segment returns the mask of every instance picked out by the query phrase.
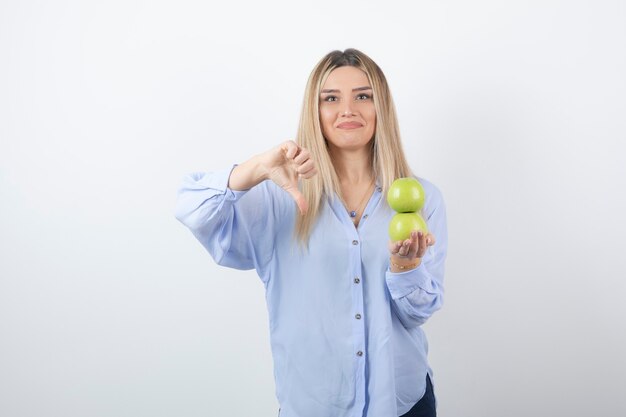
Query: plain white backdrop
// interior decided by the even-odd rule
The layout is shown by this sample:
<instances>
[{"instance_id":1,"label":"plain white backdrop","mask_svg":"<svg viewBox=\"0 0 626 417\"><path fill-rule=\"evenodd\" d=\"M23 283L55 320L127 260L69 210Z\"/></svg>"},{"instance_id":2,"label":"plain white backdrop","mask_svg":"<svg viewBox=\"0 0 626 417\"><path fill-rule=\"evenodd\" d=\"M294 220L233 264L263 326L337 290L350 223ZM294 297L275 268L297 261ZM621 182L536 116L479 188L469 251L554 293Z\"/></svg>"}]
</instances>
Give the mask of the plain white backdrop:
<instances>
[{"instance_id":1,"label":"plain white backdrop","mask_svg":"<svg viewBox=\"0 0 626 417\"><path fill-rule=\"evenodd\" d=\"M624 240L626 233L626 7L623 1L419 1L415 2L331 1L60 1L1 1L0 6L0 415L8 417L128 417L275 416L277 412L263 286L254 273L219 268L189 232L174 217L175 193L184 173L228 167L295 135L306 78L317 61L330 50L356 47L371 56L385 71L397 106L404 145L414 171L439 186L447 203L450 242L444 307L426 325L441 417L626 416L626 260Z\"/></svg>"}]
</instances>

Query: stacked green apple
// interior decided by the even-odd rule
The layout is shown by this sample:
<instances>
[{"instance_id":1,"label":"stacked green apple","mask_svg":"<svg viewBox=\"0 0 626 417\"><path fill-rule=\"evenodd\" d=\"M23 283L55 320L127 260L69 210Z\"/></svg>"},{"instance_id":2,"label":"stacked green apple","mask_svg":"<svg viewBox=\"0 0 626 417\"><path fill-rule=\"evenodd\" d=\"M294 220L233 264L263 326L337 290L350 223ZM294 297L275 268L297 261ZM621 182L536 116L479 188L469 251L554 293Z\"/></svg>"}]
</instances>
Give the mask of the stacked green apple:
<instances>
[{"instance_id":1,"label":"stacked green apple","mask_svg":"<svg viewBox=\"0 0 626 417\"><path fill-rule=\"evenodd\" d=\"M389 236L393 242L409 239L412 231L416 230L424 233L428 232L427 225L424 219L418 212L424 207L425 199L425 192L418 180L412 177L398 178L393 182L387 193L387 200L390 207L397 212L389 223Z\"/></svg>"}]
</instances>

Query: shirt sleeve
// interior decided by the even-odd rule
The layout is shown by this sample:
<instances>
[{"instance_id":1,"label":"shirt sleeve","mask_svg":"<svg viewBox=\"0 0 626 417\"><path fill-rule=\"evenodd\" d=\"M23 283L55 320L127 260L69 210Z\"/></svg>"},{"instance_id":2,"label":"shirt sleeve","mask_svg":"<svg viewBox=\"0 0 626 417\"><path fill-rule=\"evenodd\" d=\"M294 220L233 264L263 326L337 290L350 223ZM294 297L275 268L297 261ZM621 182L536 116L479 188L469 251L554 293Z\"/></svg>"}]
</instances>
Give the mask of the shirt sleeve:
<instances>
[{"instance_id":1,"label":"shirt sleeve","mask_svg":"<svg viewBox=\"0 0 626 417\"><path fill-rule=\"evenodd\" d=\"M274 230L273 201L265 184L261 183L247 191L236 191L228 188L228 181L233 167L226 170L211 172L197 172L185 175L177 194L175 217L189 229L219 265L245 270L256 269L261 279L266 280L266 269L271 257L274 239L272 235ZM251 239L252 236L267 236L263 239Z\"/></svg>"},{"instance_id":2,"label":"shirt sleeve","mask_svg":"<svg viewBox=\"0 0 626 417\"><path fill-rule=\"evenodd\" d=\"M400 320L407 329L424 324L432 314L442 307L444 290L443 282L448 240L447 234L446 213L444 201L440 191L433 185L429 193L429 201L426 221L430 232L434 235L436 240L435 244L428 249L422 260L421 265L412 270L399 273L394 273L387 269L386 281L392 300L392 306Z\"/></svg>"}]
</instances>

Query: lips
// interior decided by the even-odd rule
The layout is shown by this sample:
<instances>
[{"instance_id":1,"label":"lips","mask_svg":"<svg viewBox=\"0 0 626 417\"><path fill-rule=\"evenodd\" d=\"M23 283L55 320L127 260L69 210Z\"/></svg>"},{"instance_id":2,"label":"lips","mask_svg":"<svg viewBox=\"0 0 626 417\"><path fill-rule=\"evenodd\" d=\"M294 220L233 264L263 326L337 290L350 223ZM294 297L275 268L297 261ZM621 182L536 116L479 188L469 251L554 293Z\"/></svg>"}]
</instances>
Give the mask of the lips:
<instances>
[{"instance_id":1,"label":"lips","mask_svg":"<svg viewBox=\"0 0 626 417\"><path fill-rule=\"evenodd\" d=\"M354 129L359 128L363 126L361 123L355 122L343 122L338 125L337 128L342 129Z\"/></svg>"}]
</instances>

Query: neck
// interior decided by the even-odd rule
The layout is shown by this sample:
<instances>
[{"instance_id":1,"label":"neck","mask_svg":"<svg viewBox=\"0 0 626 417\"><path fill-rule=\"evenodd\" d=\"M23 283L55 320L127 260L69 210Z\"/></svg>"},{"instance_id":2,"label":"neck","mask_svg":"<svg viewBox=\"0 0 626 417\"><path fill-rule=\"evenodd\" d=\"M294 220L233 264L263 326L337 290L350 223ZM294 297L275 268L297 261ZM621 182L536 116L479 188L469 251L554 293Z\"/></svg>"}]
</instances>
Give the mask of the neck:
<instances>
[{"instance_id":1,"label":"neck","mask_svg":"<svg viewBox=\"0 0 626 417\"><path fill-rule=\"evenodd\" d=\"M371 155L368 149L361 149L352 151L348 150L341 150L333 149L330 153L337 176L342 186L353 186L365 183L369 184L373 178Z\"/></svg>"}]
</instances>

